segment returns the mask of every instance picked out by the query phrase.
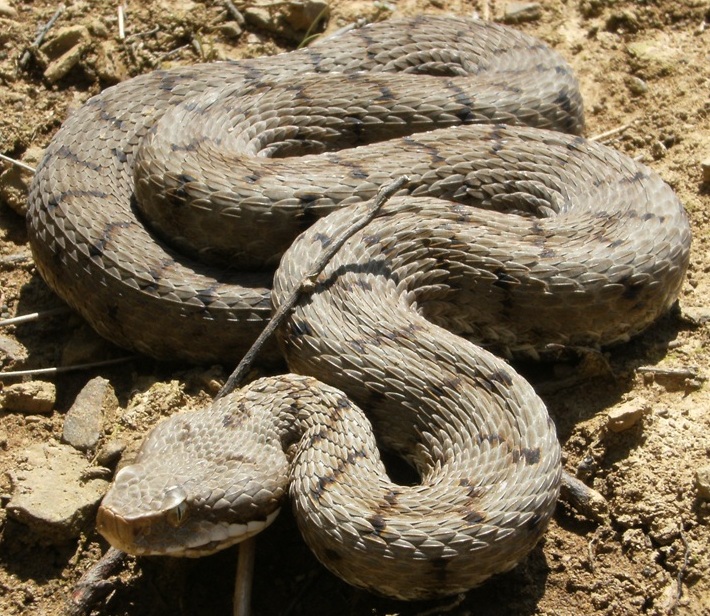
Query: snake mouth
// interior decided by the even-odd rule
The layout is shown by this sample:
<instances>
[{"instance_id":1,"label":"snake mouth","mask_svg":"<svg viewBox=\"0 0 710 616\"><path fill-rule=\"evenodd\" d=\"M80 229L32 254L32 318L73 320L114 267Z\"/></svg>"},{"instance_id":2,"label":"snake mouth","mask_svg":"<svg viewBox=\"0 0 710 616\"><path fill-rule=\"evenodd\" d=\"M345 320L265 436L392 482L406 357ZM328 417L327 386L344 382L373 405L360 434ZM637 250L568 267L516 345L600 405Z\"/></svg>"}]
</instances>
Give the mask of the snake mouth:
<instances>
[{"instance_id":1,"label":"snake mouth","mask_svg":"<svg viewBox=\"0 0 710 616\"><path fill-rule=\"evenodd\" d=\"M96 526L98 531L113 547L136 556L159 555L178 557L199 557L209 555L238 543L259 533L271 524L281 509L271 512L263 519L240 523L197 521L177 529L160 516L125 517L103 505L98 509Z\"/></svg>"}]
</instances>

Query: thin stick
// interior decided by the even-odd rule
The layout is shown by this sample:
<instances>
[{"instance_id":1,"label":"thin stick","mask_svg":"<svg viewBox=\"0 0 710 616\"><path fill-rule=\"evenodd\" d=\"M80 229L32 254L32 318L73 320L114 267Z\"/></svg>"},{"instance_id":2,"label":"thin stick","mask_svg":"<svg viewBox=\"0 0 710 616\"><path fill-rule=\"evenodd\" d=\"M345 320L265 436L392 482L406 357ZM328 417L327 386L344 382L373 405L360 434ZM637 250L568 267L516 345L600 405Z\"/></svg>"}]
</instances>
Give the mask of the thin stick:
<instances>
[{"instance_id":1,"label":"thin stick","mask_svg":"<svg viewBox=\"0 0 710 616\"><path fill-rule=\"evenodd\" d=\"M18 70L24 70L32 55L32 51L40 46L49 31L54 25L64 11L66 7L62 4L61 4L47 23L41 27L35 39L29 48L25 50L18 64Z\"/></svg>"},{"instance_id":2,"label":"thin stick","mask_svg":"<svg viewBox=\"0 0 710 616\"><path fill-rule=\"evenodd\" d=\"M672 609L675 610L683 596L683 581L688 569L690 557L690 548L683 531L683 525L682 520L679 523L679 536L684 547L683 564L679 569L676 578L677 583L676 596L673 603Z\"/></svg>"},{"instance_id":3,"label":"thin stick","mask_svg":"<svg viewBox=\"0 0 710 616\"><path fill-rule=\"evenodd\" d=\"M75 371L79 371L123 363L136 359L136 356L125 356L123 357L89 363L47 368L22 370L16 371L0 372L0 381L2 380L27 376L50 375L60 374Z\"/></svg>"},{"instance_id":4,"label":"thin stick","mask_svg":"<svg viewBox=\"0 0 710 616\"><path fill-rule=\"evenodd\" d=\"M123 40L126 38L125 33L125 26L124 5L119 5L117 10L118 12L118 19L119 39Z\"/></svg>"},{"instance_id":5,"label":"thin stick","mask_svg":"<svg viewBox=\"0 0 710 616\"><path fill-rule=\"evenodd\" d=\"M35 168L30 166L25 163L2 154L0 154L0 160L4 161L28 171L34 174L36 172Z\"/></svg>"},{"instance_id":6,"label":"thin stick","mask_svg":"<svg viewBox=\"0 0 710 616\"><path fill-rule=\"evenodd\" d=\"M361 220L356 222L336 241L325 250L311 271L307 273L292 293L279 308L216 396L215 401L231 392L239 385L250 369L258 353L268 339L282 323L305 290L313 285L317 277L328 263L348 239L372 221L387 201L409 181L408 176L402 176L392 182L381 187L373 201L366 215Z\"/></svg>"},{"instance_id":7,"label":"thin stick","mask_svg":"<svg viewBox=\"0 0 710 616\"><path fill-rule=\"evenodd\" d=\"M600 141L615 135L623 132L629 128L634 124L635 120L633 121L602 133L596 135L589 138L590 141Z\"/></svg>"},{"instance_id":8,"label":"thin stick","mask_svg":"<svg viewBox=\"0 0 710 616\"><path fill-rule=\"evenodd\" d=\"M233 616L250 616L251 594L256 546L256 541L255 537L250 537L239 544L239 552L233 599Z\"/></svg>"},{"instance_id":9,"label":"thin stick","mask_svg":"<svg viewBox=\"0 0 710 616\"><path fill-rule=\"evenodd\" d=\"M235 21L242 27L245 23L245 19L243 15L236 7L231 0L224 0L224 5L227 12L232 18Z\"/></svg>"},{"instance_id":10,"label":"thin stick","mask_svg":"<svg viewBox=\"0 0 710 616\"><path fill-rule=\"evenodd\" d=\"M154 28L140 32L135 33L127 36L125 39L126 42L131 41L135 39L142 38L158 33L160 30L160 26L155 26Z\"/></svg>"},{"instance_id":11,"label":"thin stick","mask_svg":"<svg viewBox=\"0 0 710 616\"><path fill-rule=\"evenodd\" d=\"M677 369L656 367L652 366L641 366L637 368L637 372L644 374L650 374L660 376L686 378L699 378L703 380L706 378L701 374L697 368L690 367Z\"/></svg>"},{"instance_id":12,"label":"thin stick","mask_svg":"<svg viewBox=\"0 0 710 616\"><path fill-rule=\"evenodd\" d=\"M0 327L15 325L53 316L70 312L70 308L62 306L44 311L36 312L10 318L0 321Z\"/></svg>"},{"instance_id":13,"label":"thin stick","mask_svg":"<svg viewBox=\"0 0 710 616\"><path fill-rule=\"evenodd\" d=\"M185 44L172 50L162 54L155 60L153 64L157 66L159 64L164 61L169 59L177 55L184 50L189 48L192 46L189 44Z\"/></svg>"},{"instance_id":14,"label":"thin stick","mask_svg":"<svg viewBox=\"0 0 710 616\"><path fill-rule=\"evenodd\" d=\"M68 601L67 613L71 616L81 616L90 612L94 604L114 589L116 582L108 581L108 577L114 574L123 563L127 554L115 548L109 548L102 558L85 573L75 587Z\"/></svg>"},{"instance_id":15,"label":"thin stick","mask_svg":"<svg viewBox=\"0 0 710 616\"><path fill-rule=\"evenodd\" d=\"M567 472L563 470L562 477L560 495L560 499L566 502L578 512L587 518L602 523L609 523L609 508L608 503L604 497L597 491L587 486L582 481L571 475Z\"/></svg>"}]
</instances>

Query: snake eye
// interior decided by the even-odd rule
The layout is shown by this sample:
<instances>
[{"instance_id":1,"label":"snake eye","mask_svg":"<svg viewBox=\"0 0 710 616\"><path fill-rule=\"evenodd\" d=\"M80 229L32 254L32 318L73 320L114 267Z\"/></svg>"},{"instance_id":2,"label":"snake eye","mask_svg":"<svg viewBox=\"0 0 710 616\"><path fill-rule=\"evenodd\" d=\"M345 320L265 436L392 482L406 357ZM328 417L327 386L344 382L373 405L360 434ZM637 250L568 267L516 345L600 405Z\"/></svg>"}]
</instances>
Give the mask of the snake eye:
<instances>
[{"instance_id":1,"label":"snake eye","mask_svg":"<svg viewBox=\"0 0 710 616\"><path fill-rule=\"evenodd\" d=\"M177 485L166 490L163 505L166 510L166 520L172 527L178 527L186 520L188 509L188 505L186 501L187 495L183 489Z\"/></svg>"}]
</instances>

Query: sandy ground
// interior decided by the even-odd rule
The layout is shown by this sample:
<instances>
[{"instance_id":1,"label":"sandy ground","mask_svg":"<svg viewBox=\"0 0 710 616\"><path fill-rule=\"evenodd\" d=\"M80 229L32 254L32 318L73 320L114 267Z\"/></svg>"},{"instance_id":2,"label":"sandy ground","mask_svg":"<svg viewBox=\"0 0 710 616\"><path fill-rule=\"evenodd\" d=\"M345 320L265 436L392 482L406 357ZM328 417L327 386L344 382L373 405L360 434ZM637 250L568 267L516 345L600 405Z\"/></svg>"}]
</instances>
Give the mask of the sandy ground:
<instances>
[{"instance_id":1,"label":"sandy ground","mask_svg":"<svg viewBox=\"0 0 710 616\"><path fill-rule=\"evenodd\" d=\"M710 397L707 386L710 261L708 257L710 181L703 182L702 163L710 161L710 3L705 0L545 0L518 27L545 40L569 60L579 76L586 105L589 137L622 128L604 141L653 167L677 192L688 211L694 234L690 268L680 301L682 315L669 316L628 345L607 352L608 370L586 376L581 365L561 364L530 372L557 423L567 468L608 499L609 520L593 522L561 504L543 541L518 568L455 601L410 605L384 600L350 588L326 572L307 551L288 512L260 539L254 593L254 614L589 614L710 615L710 505L695 485L697 470L710 465ZM153 68L265 54L293 48L295 43L248 23L241 34L218 2L152 0L126 3L125 40L118 39L116 3L99 0L71 2L46 39L62 34L58 42L34 56L17 72L19 57L58 7L45 1L0 3L0 152L32 163L69 112L106 86ZM64 415L85 383L99 374L109 380L117 395L121 438L132 444L160 416L205 402L231 367L193 368L140 361L46 378L56 385L56 400L47 414L0 411L0 614L60 614L74 584L108 547L88 523L77 538L62 542L46 539L5 512L14 487L8 473L24 463L31 444L61 441ZM212 557L189 561L153 558L130 560L108 600L96 606L96 614L228 614L236 551L228 550ZM1 362L4 371L65 365L123 354L97 338L78 317L65 314L2 330ZM8 206L24 206L23 179L6 180L0 207L0 319L61 306L32 266L23 218ZM362 18L371 20L426 12L472 14L501 19L514 3L407 0L392 4L340 0L331 4L329 31ZM619 433L608 430L609 411L646 409L635 425ZM105 427L107 441L119 431L116 418ZM272 3L272 16L284 10L285 4ZM17 380L3 380L0 390Z\"/></svg>"}]
</instances>

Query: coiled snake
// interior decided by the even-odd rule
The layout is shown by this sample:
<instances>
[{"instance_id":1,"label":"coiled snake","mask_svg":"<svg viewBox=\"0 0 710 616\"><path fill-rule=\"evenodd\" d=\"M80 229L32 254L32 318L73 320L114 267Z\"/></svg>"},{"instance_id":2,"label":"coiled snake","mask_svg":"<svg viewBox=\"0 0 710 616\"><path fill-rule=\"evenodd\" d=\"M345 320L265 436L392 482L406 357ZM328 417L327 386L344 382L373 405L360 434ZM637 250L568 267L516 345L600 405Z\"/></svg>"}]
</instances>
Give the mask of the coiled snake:
<instances>
[{"instance_id":1,"label":"coiled snake","mask_svg":"<svg viewBox=\"0 0 710 616\"><path fill-rule=\"evenodd\" d=\"M134 464L121 469L99 512L99 528L114 545L136 554L200 555L234 543L269 524L289 491L303 535L321 561L352 584L399 598L415 599L460 592L518 564L541 537L554 507L560 479L560 448L545 406L526 382L486 348L505 355L535 354L550 344L600 347L629 339L666 311L677 298L688 262L690 234L684 211L670 188L649 169L609 149L578 137L583 125L580 96L568 65L537 40L504 27L470 20L429 16L365 27L309 49L269 58L158 71L104 91L67 120L49 147L31 189L28 223L36 265L48 283L107 339L156 357L229 362L242 355L270 315L331 241L357 217L382 184L406 172L411 181L367 228L345 244L294 310L278 337L294 374L260 380L198 412L179 414L160 424L146 440ZM379 458L370 420L380 445L395 450L415 467L422 481L414 487L391 483ZM270 292L273 268L284 253Z\"/></svg>"}]
</instances>

